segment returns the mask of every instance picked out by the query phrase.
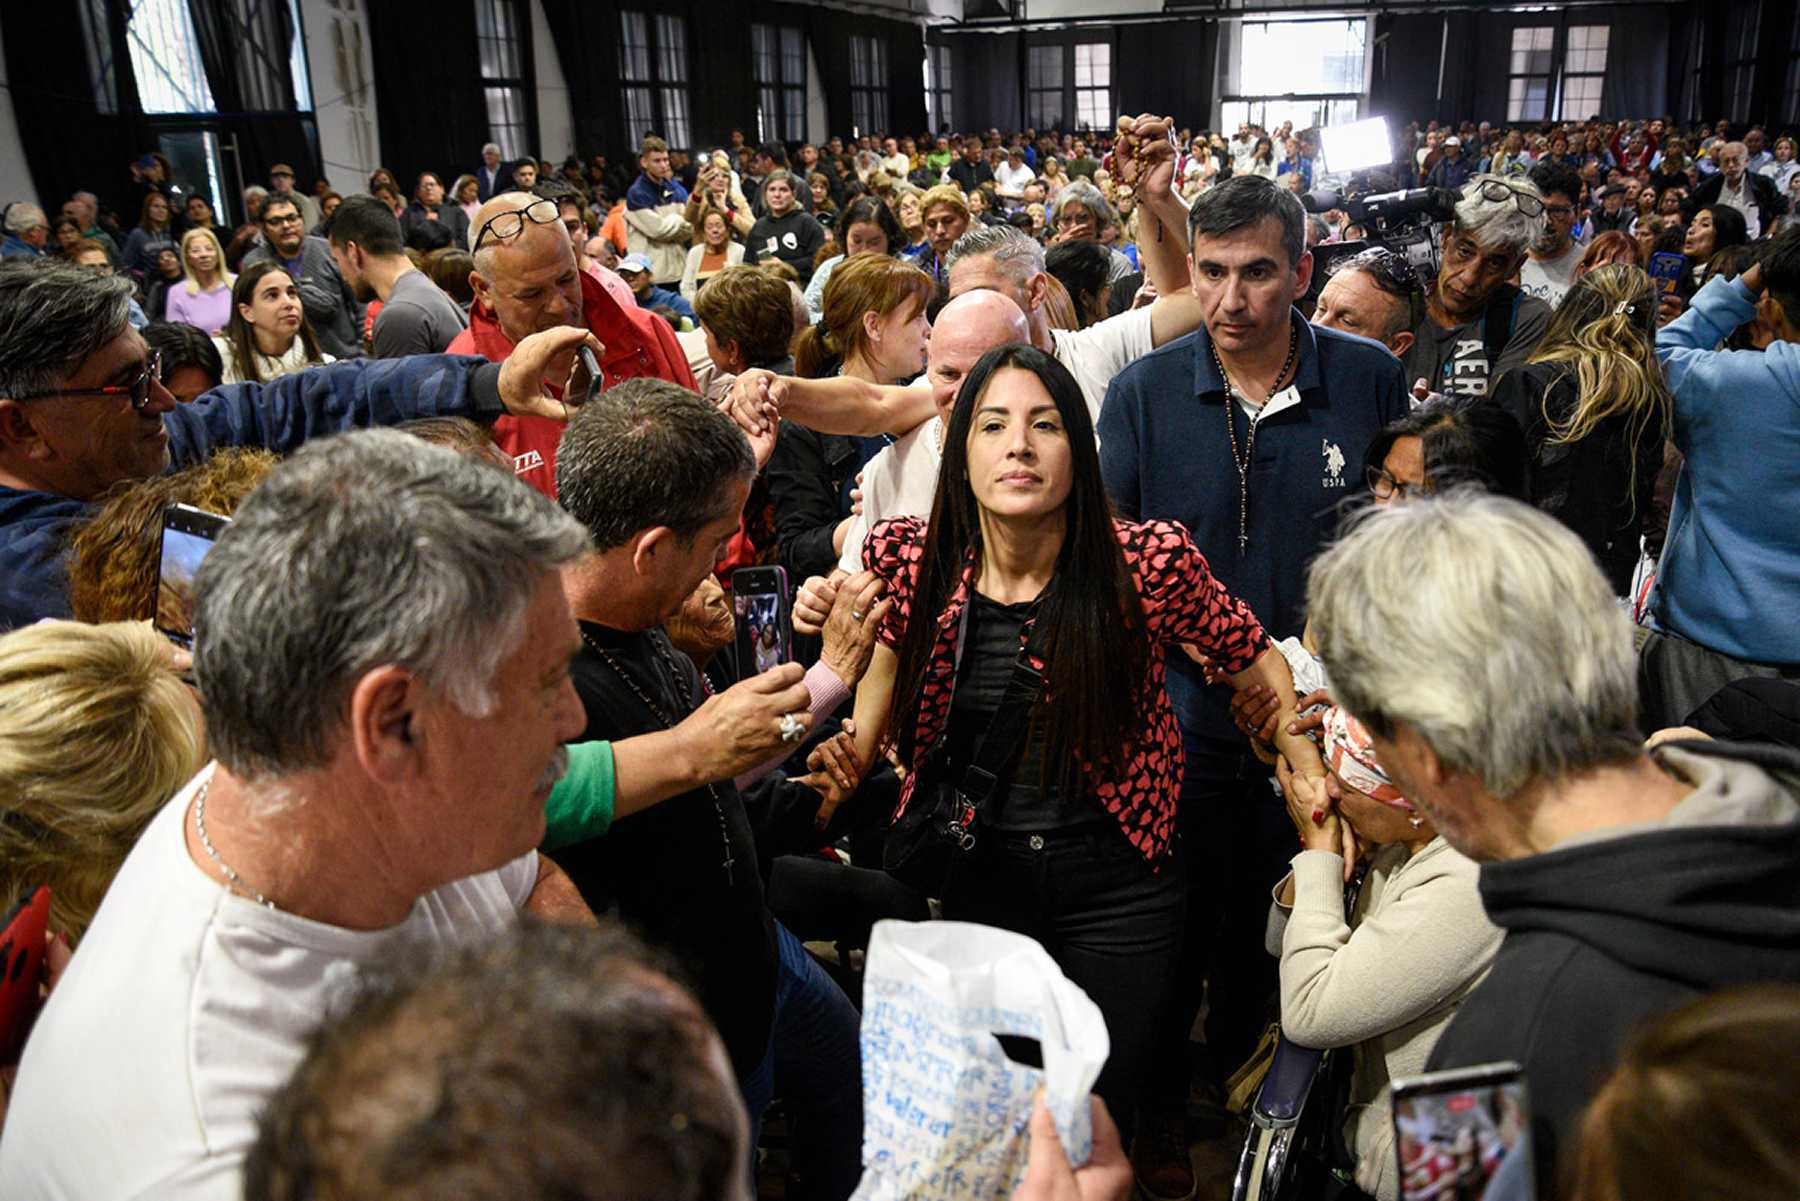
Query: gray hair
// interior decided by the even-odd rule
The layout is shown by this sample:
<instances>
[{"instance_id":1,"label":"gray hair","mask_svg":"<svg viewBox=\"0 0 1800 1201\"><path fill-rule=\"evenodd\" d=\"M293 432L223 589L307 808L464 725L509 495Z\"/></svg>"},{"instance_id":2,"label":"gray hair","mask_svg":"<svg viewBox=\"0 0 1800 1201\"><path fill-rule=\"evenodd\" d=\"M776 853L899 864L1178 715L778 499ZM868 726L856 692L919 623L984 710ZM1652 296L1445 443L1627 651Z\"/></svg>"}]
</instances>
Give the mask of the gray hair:
<instances>
[{"instance_id":1,"label":"gray hair","mask_svg":"<svg viewBox=\"0 0 1800 1201\"><path fill-rule=\"evenodd\" d=\"M1053 227L1065 207L1072 203L1087 209L1094 218L1097 230L1101 230L1117 219L1112 206L1097 186L1083 179L1076 179L1062 187L1047 216Z\"/></svg>"},{"instance_id":2,"label":"gray hair","mask_svg":"<svg viewBox=\"0 0 1800 1201\"><path fill-rule=\"evenodd\" d=\"M668 381L642 378L624 381L577 411L559 442L556 464L557 491L563 507L588 530L597 548L603 551L623 545L642 530L665 526L686 541L729 510L728 486L751 479L757 468L748 439L730 418L694 393Z\"/></svg>"},{"instance_id":3,"label":"gray hair","mask_svg":"<svg viewBox=\"0 0 1800 1201\"><path fill-rule=\"evenodd\" d=\"M243 194L246 203L256 200L264 200L269 196L269 190L260 184L252 184L245 188Z\"/></svg>"},{"instance_id":4,"label":"gray hair","mask_svg":"<svg viewBox=\"0 0 1800 1201\"><path fill-rule=\"evenodd\" d=\"M1506 178L1491 174L1480 174L1471 179L1462 189L1462 199L1455 205L1455 225L1458 232L1468 235L1485 250L1521 254L1538 241L1546 229L1546 218L1541 208L1536 215L1528 215L1521 208L1517 198L1521 195L1542 201L1542 194L1536 184L1523 177ZM1483 194L1483 186L1498 182L1512 193L1500 200L1491 200Z\"/></svg>"},{"instance_id":5,"label":"gray hair","mask_svg":"<svg viewBox=\"0 0 1800 1201\"><path fill-rule=\"evenodd\" d=\"M23 234L47 225L48 221L42 208L30 202L16 202L5 209L5 223L6 231L13 234Z\"/></svg>"},{"instance_id":6,"label":"gray hair","mask_svg":"<svg viewBox=\"0 0 1800 1201\"><path fill-rule=\"evenodd\" d=\"M19 398L50 392L78 372L84 361L126 331L133 289L130 280L119 275L99 276L87 269L44 258L18 257L0 261L0 396Z\"/></svg>"},{"instance_id":7,"label":"gray hair","mask_svg":"<svg viewBox=\"0 0 1800 1201\"><path fill-rule=\"evenodd\" d=\"M975 223L954 243L946 258L946 267L951 268L964 259L992 255L996 264L1022 289L1034 275L1045 271L1045 251L1041 244L1014 226Z\"/></svg>"},{"instance_id":8,"label":"gray hair","mask_svg":"<svg viewBox=\"0 0 1800 1201\"><path fill-rule=\"evenodd\" d=\"M1472 773L1495 798L1508 799L1530 782L1555 780L1604 764L1627 761L1639 752L1636 667L1631 626L1589 551L1573 531L1521 501L1458 488L1435 497L1367 511L1311 567L1307 599L1312 628L1338 700L1378 735L1391 738L1400 722L1414 729L1448 768Z\"/></svg>"},{"instance_id":9,"label":"gray hair","mask_svg":"<svg viewBox=\"0 0 1800 1201\"><path fill-rule=\"evenodd\" d=\"M99 206L99 201L97 195L88 191L77 191L71 195L70 200L83 204L97 217Z\"/></svg>"},{"instance_id":10,"label":"gray hair","mask_svg":"<svg viewBox=\"0 0 1800 1201\"><path fill-rule=\"evenodd\" d=\"M1273 217L1280 223L1282 244L1291 266L1296 266L1307 250L1305 238L1305 211L1299 198L1290 189L1279 187L1273 181L1258 175L1240 173L1197 195L1189 211L1188 224L1189 243L1197 254L1199 236L1220 237Z\"/></svg>"},{"instance_id":11,"label":"gray hair","mask_svg":"<svg viewBox=\"0 0 1800 1201\"><path fill-rule=\"evenodd\" d=\"M360 677L382 664L403 667L471 716L491 711L494 672L526 637L526 613L547 572L577 559L590 548L584 530L546 498L490 465L393 430L365 430L310 442L275 470L241 506L196 575L195 660L209 740L218 760L244 778L278 777L326 764L350 694Z\"/></svg>"}]
</instances>

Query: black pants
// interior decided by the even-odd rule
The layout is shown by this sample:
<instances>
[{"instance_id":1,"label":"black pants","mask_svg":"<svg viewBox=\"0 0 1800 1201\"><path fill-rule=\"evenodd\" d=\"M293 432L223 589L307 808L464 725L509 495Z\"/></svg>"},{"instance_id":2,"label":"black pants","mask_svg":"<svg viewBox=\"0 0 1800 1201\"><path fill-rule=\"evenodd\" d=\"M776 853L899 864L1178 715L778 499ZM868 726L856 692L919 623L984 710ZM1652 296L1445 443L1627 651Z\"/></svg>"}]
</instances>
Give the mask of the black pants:
<instances>
[{"instance_id":1,"label":"black pants","mask_svg":"<svg viewBox=\"0 0 1800 1201\"><path fill-rule=\"evenodd\" d=\"M976 850L953 865L942 899L945 918L989 925L1025 934L1040 941L1067 977L1095 1001L1106 1022L1112 1049L1096 1087L1128 1141L1135 1124L1135 1112L1149 1085L1156 1035L1170 996L1181 945L1184 888L1180 864L1167 858L1156 872L1110 819L1102 823L1035 836L982 831Z\"/></svg>"},{"instance_id":2,"label":"black pants","mask_svg":"<svg viewBox=\"0 0 1800 1201\"><path fill-rule=\"evenodd\" d=\"M1298 848L1282 802L1270 787L1271 772L1245 750L1188 742L1178 821L1178 850L1187 872L1185 936L1167 1019L1157 1038L1155 1098L1159 1107L1172 1113L1184 1108L1189 1090L1189 1035L1203 1003L1207 1005L1206 1044L1219 1084L1249 1056L1266 1025L1279 985L1277 960L1266 952L1265 937L1271 890Z\"/></svg>"}]
</instances>

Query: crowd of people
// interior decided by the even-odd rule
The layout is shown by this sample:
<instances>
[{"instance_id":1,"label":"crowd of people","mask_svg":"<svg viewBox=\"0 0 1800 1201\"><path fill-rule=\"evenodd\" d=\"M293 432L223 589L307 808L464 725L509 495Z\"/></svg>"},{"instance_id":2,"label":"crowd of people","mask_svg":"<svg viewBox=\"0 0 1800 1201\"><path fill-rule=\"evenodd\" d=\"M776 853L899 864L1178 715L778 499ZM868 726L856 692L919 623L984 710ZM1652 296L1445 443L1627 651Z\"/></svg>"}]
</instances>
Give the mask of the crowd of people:
<instances>
[{"instance_id":1,"label":"crowd of people","mask_svg":"<svg viewBox=\"0 0 1800 1201\"><path fill-rule=\"evenodd\" d=\"M862 1175L861 965L875 921L955 919L1032 935L1100 1009L1110 1035L1086 1165L1069 1163L1047 1108L1011 1115L1031 1144L1020 1198L1193 1198L1195 1140L1222 1137L1275 1029L1352 1065L1310 1156L1333 1197L1394 1201L1417 1166L1394 1138L1390 1084L1423 1071L1516 1061L1524 1081L1539 1199L1793 1197L1800 982L1800 546L1788 508L1800 459L1800 169L1792 137L1646 121L1407 127L1388 166L1345 181L1319 157L1319 131L1243 125L1230 137L1146 113L1094 132L865 137L688 151L645 137L633 172L604 158L506 162L491 144L470 172L307 192L277 163L234 228L154 154L133 163L133 195L7 205L0 293L0 901L52 890L42 993L0 1129L0 1193L26 1198L743 1197L778 1170L788 1197L848 1198ZM227 519L181 606L158 608L163 527L180 505ZM1339 195L1436 188L1426 268L1350 202L1314 203L1328 181ZM733 605L734 570L780 567L788 595Z\"/></svg>"}]
</instances>

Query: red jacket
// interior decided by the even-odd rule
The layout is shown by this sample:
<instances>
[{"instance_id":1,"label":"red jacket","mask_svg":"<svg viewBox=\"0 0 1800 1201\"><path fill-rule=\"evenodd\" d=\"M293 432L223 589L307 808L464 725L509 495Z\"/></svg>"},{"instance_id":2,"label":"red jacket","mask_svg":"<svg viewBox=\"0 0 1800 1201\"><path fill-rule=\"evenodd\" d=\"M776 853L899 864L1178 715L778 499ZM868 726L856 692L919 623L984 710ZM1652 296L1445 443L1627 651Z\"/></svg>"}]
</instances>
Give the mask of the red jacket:
<instances>
[{"instance_id":1,"label":"red jacket","mask_svg":"<svg viewBox=\"0 0 1800 1201\"><path fill-rule=\"evenodd\" d=\"M592 275L580 274L586 325L605 347L600 364L608 387L621 379L651 377L665 379L690 389L696 388L684 354L668 322L645 309L622 307ZM492 432L498 446L514 460L515 475L555 500L555 454L565 423L546 418L504 415L495 421ZM477 299L471 310L469 325L446 349L449 354L478 354L492 361L504 361L515 344L503 333L494 312Z\"/></svg>"}]
</instances>

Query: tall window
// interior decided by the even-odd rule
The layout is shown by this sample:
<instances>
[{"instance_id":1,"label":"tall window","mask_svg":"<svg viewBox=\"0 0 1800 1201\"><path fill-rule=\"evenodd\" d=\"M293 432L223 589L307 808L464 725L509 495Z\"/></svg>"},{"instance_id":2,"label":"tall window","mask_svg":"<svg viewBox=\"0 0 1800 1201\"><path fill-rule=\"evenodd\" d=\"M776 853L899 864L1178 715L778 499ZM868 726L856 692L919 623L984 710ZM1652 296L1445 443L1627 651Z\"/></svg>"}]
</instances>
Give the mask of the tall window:
<instances>
[{"instance_id":1,"label":"tall window","mask_svg":"<svg viewBox=\"0 0 1800 1201\"><path fill-rule=\"evenodd\" d=\"M850 39L851 65L851 89L853 132L857 137L885 130L888 122L886 42L879 38L852 35Z\"/></svg>"},{"instance_id":2,"label":"tall window","mask_svg":"<svg viewBox=\"0 0 1800 1201\"><path fill-rule=\"evenodd\" d=\"M684 17L621 11L620 70L628 141L633 151L647 134L658 133L673 147L687 149L691 144L688 97L688 52Z\"/></svg>"},{"instance_id":3,"label":"tall window","mask_svg":"<svg viewBox=\"0 0 1800 1201\"><path fill-rule=\"evenodd\" d=\"M1064 103L1064 45L1028 47L1026 124L1040 130L1068 125Z\"/></svg>"},{"instance_id":4,"label":"tall window","mask_svg":"<svg viewBox=\"0 0 1800 1201\"><path fill-rule=\"evenodd\" d=\"M78 8L90 83L96 102L97 112L104 114L117 114L118 108L116 74L113 64L113 52L106 0L80 0Z\"/></svg>"},{"instance_id":5,"label":"tall window","mask_svg":"<svg viewBox=\"0 0 1800 1201\"><path fill-rule=\"evenodd\" d=\"M1683 91L1682 111L1686 120L1693 122L1701 119L1703 70L1706 48L1706 21L1696 20L1693 24L1694 35L1690 47L1690 68L1686 74Z\"/></svg>"},{"instance_id":6,"label":"tall window","mask_svg":"<svg viewBox=\"0 0 1800 1201\"><path fill-rule=\"evenodd\" d=\"M1511 121L1543 120L1548 117L1553 63L1554 27L1517 27L1512 32L1507 119Z\"/></svg>"},{"instance_id":7,"label":"tall window","mask_svg":"<svg viewBox=\"0 0 1800 1201\"><path fill-rule=\"evenodd\" d=\"M1106 42L1074 45L1074 64L1075 106L1077 126L1084 129L1104 129L1112 127L1111 78L1111 45Z\"/></svg>"},{"instance_id":8,"label":"tall window","mask_svg":"<svg viewBox=\"0 0 1800 1201\"><path fill-rule=\"evenodd\" d=\"M1222 127L1234 130L1239 123L1252 122L1268 130L1291 120L1295 129L1346 123L1359 118L1364 89L1368 26L1367 19L1247 21L1239 29L1238 58L1232 87L1221 105ZM1279 80L1283 95L1256 95L1246 85ZM1277 146L1274 151L1279 160L1284 148Z\"/></svg>"},{"instance_id":9,"label":"tall window","mask_svg":"<svg viewBox=\"0 0 1800 1201\"><path fill-rule=\"evenodd\" d=\"M946 131L954 128L950 47L927 45L924 63L924 81L930 127L935 131Z\"/></svg>"},{"instance_id":10,"label":"tall window","mask_svg":"<svg viewBox=\"0 0 1800 1201\"><path fill-rule=\"evenodd\" d=\"M805 43L800 29L759 23L752 26L752 64L758 91L757 119L759 140L803 141L805 137L806 61Z\"/></svg>"},{"instance_id":11,"label":"tall window","mask_svg":"<svg viewBox=\"0 0 1800 1201\"><path fill-rule=\"evenodd\" d=\"M1560 117L1565 120L1588 120L1600 112L1610 29L1606 26L1573 26L1568 29L1561 92Z\"/></svg>"},{"instance_id":12,"label":"tall window","mask_svg":"<svg viewBox=\"0 0 1800 1201\"><path fill-rule=\"evenodd\" d=\"M1745 121L1750 115L1759 23L1761 14L1761 0L1739 0L1729 8L1726 32L1724 71L1726 111L1732 121Z\"/></svg>"},{"instance_id":13,"label":"tall window","mask_svg":"<svg viewBox=\"0 0 1800 1201\"><path fill-rule=\"evenodd\" d=\"M475 8L481 77L488 119L489 139L499 147L503 159L512 160L532 153L526 93L526 72L523 44L525 34L516 0L475 0Z\"/></svg>"},{"instance_id":14,"label":"tall window","mask_svg":"<svg viewBox=\"0 0 1800 1201\"><path fill-rule=\"evenodd\" d=\"M127 29L128 51L137 80L141 104L146 113L207 113L217 111L202 62L196 32L185 0L139 0L131 12Z\"/></svg>"},{"instance_id":15,"label":"tall window","mask_svg":"<svg viewBox=\"0 0 1800 1201\"><path fill-rule=\"evenodd\" d=\"M1111 129L1112 125L1111 42L1081 43L1033 46L1028 48L1026 102L1027 125L1037 128Z\"/></svg>"}]
</instances>

